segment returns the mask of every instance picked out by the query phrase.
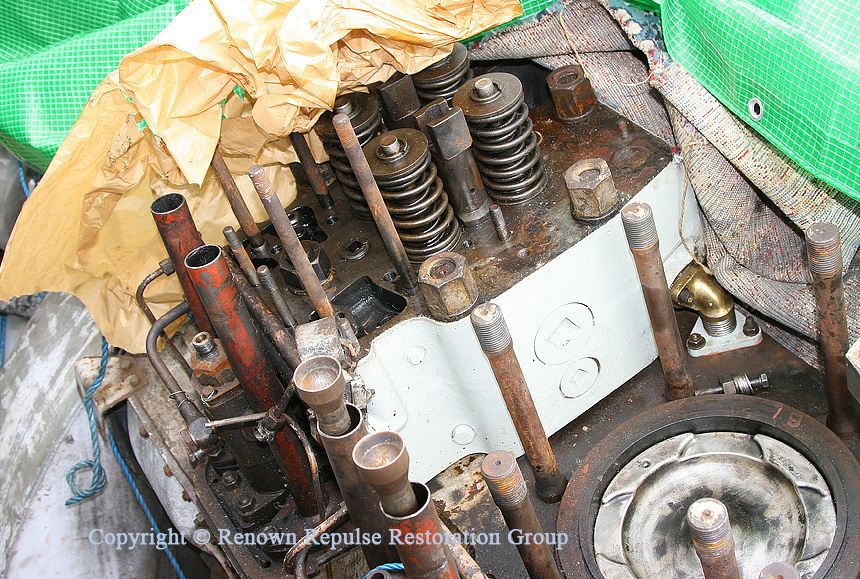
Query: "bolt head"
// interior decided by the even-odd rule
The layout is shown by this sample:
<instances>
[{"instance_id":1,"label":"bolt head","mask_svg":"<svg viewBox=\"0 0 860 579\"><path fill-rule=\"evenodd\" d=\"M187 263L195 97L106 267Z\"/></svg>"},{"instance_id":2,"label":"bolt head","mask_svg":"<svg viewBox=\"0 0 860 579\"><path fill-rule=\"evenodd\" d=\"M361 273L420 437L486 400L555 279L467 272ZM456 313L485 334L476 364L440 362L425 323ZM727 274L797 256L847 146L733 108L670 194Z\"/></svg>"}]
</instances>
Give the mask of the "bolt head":
<instances>
[{"instance_id":1,"label":"bolt head","mask_svg":"<svg viewBox=\"0 0 860 579\"><path fill-rule=\"evenodd\" d=\"M698 350L702 348L706 345L706 341L704 337L697 333L691 333L687 340L687 348L694 350Z\"/></svg>"},{"instance_id":2,"label":"bolt head","mask_svg":"<svg viewBox=\"0 0 860 579\"><path fill-rule=\"evenodd\" d=\"M576 122L589 116L597 109L597 102L590 83L581 67L577 65L569 65L554 69L547 78L547 82L555 108L556 116L563 122Z\"/></svg>"}]
</instances>

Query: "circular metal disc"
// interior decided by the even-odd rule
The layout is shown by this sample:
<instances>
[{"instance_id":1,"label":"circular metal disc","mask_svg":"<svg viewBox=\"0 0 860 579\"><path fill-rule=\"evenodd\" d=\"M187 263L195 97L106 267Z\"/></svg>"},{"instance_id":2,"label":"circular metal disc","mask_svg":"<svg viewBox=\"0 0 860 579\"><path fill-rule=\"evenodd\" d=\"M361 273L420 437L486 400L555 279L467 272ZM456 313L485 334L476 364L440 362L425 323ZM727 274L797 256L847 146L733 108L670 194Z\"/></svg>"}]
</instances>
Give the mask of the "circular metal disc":
<instances>
[{"instance_id":1,"label":"circular metal disc","mask_svg":"<svg viewBox=\"0 0 860 579\"><path fill-rule=\"evenodd\" d=\"M459 88L453 99L453 106L461 108L468 121L479 121L489 119L516 105L522 95L522 86L520 80L512 74L501 72L496 72L483 75L470 79ZM475 84L478 80L489 78L500 91L496 97L484 100L478 97L474 91Z\"/></svg>"},{"instance_id":2,"label":"circular metal disc","mask_svg":"<svg viewBox=\"0 0 860 579\"><path fill-rule=\"evenodd\" d=\"M440 82L452 79L463 74L464 66L467 66L468 51L462 43L455 43L452 52L445 58L412 75L413 82L418 86Z\"/></svg>"},{"instance_id":3,"label":"circular metal disc","mask_svg":"<svg viewBox=\"0 0 860 579\"><path fill-rule=\"evenodd\" d=\"M422 164L428 151L428 140L420 130L405 128L390 130L378 136L368 143L363 149L374 177L384 179L396 177L410 173ZM398 139L405 147L404 153L400 156L387 160L378 155L382 141L392 137Z\"/></svg>"},{"instance_id":4,"label":"circular metal disc","mask_svg":"<svg viewBox=\"0 0 860 579\"><path fill-rule=\"evenodd\" d=\"M369 128L373 123L379 111L379 100L371 94L358 92L345 94L338 97L335 102L336 109L342 103L348 101L353 104L354 110L350 116L351 124L356 133L361 133ZM332 122L333 116L338 113L332 111L324 111L315 126L316 131L322 139L332 141L340 141Z\"/></svg>"}]
</instances>

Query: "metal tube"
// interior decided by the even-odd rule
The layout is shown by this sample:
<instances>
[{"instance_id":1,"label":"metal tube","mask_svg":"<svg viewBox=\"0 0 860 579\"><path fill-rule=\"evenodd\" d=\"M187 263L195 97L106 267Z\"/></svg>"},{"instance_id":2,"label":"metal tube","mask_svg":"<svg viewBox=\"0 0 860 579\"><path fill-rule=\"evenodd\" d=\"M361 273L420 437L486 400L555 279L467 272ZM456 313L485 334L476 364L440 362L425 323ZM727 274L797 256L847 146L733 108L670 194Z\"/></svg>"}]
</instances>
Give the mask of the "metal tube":
<instances>
[{"instance_id":1,"label":"metal tube","mask_svg":"<svg viewBox=\"0 0 860 579\"><path fill-rule=\"evenodd\" d=\"M151 213L164 244L190 308L191 314L199 330L212 333L213 329L210 319L196 291L187 271L184 260L191 251L203 245L202 238L194 223L184 196L177 193L171 193L157 198L151 205Z\"/></svg>"},{"instance_id":2,"label":"metal tube","mask_svg":"<svg viewBox=\"0 0 860 579\"><path fill-rule=\"evenodd\" d=\"M333 308L295 232L285 211L277 197L266 174L260 165L255 165L250 168L248 173L266 210L270 217L273 226L295 268L298 276L320 318L328 317L334 314Z\"/></svg>"},{"instance_id":3,"label":"metal tube","mask_svg":"<svg viewBox=\"0 0 860 579\"><path fill-rule=\"evenodd\" d=\"M249 240L252 247L261 249L265 243L259 227L250 212L222 156L219 144L215 150L211 163L212 168L231 206L233 212L245 235Z\"/></svg>"},{"instance_id":4,"label":"metal tube","mask_svg":"<svg viewBox=\"0 0 860 579\"><path fill-rule=\"evenodd\" d=\"M458 570L460 579L488 579L488 578L462 544L452 541L449 547L449 554L453 559ZM445 524L442 522L442 528L444 532L451 533Z\"/></svg>"},{"instance_id":5,"label":"metal tube","mask_svg":"<svg viewBox=\"0 0 860 579\"><path fill-rule=\"evenodd\" d=\"M476 307L470 316L471 322L480 344L489 361L508 410L526 454L535 471L536 493L541 500L548 503L559 501L567 485L567 478L559 471L555 456L541 422L514 350L511 337L499 306L491 302Z\"/></svg>"},{"instance_id":6,"label":"metal tube","mask_svg":"<svg viewBox=\"0 0 860 579\"><path fill-rule=\"evenodd\" d=\"M705 579L741 579L735 555L735 546L727 510L724 504L714 498L704 498L698 500L691 505L687 512L687 521L693 541L694 547L702 565Z\"/></svg>"},{"instance_id":7,"label":"metal tube","mask_svg":"<svg viewBox=\"0 0 860 579\"><path fill-rule=\"evenodd\" d=\"M345 382L342 369L338 360L329 356L314 356L303 361L296 369L293 376L293 381L299 396L315 413L318 421L320 431L332 436L338 436L350 429L350 418L344 402Z\"/></svg>"},{"instance_id":8,"label":"metal tube","mask_svg":"<svg viewBox=\"0 0 860 579\"><path fill-rule=\"evenodd\" d=\"M481 466L481 473L494 501L501 511L510 532L519 531L522 536L544 535L533 505L528 496L528 490L521 471L513 455L506 451L495 451L485 457ZM517 546L530 579L562 579L561 573L552 553L550 546L546 543L538 544L532 541L521 541Z\"/></svg>"},{"instance_id":9,"label":"metal tube","mask_svg":"<svg viewBox=\"0 0 860 579\"><path fill-rule=\"evenodd\" d=\"M228 359L248 399L249 405L254 412L264 412L277 403L284 390L277 380L273 368L264 353L260 339L253 326L253 322L246 306L242 302L237 288L220 247L213 245L206 245L191 252L186 258L185 265L206 309L210 313L216 328L216 333L221 340Z\"/></svg>"},{"instance_id":10,"label":"metal tube","mask_svg":"<svg viewBox=\"0 0 860 579\"><path fill-rule=\"evenodd\" d=\"M847 385L846 353L848 348L848 335L842 279L843 268L839 230L831 223L815 223L805 231L809 270L812 277L819 317L820 339L828 403L827 426L840 437L845 438L855 435L860 429L860 416L856 402L849 392Z\"/></svg>"},{"instance_id":11,"label":"metal tube","mask_svg":"<svg viewBox=\"0 0 860 579\"><path fill-rule=\"evenodd\" d=\"M315 538L321 534L337 528L346 522L350 517L345 506L340 506L340 508L326 519L320 523L310 532L306 532L299 541L294 544L288 551L284 558L284 571L288 574L293 571L295 562L298 554L303 550L312 544Z\"/></svg>"},{"instance_id":12,"label":"metal tube","mask_svg":"<svg viewBox=\"0 0 860 579\"><path fill-rule=\"evenodd\" d=\"M272 301L280 317L289 328L295 328L297 324L297 320L290 309L280 287L275 278L275 274L265 265L260 265L256 272L261 285L265 289Z\"/></svg>"},{"instance_id":13,"label":"metal tube","mask_svg":"<svg viewBox=\"0 0 860 579\"><path fill-rule=\"evenodd\" d=\"M304 134L295 132L289 134L290 140L314 192L317 199L323 209L331 209L334 205L334 201L329 193L328 188L308 145Z\"/></svg>"},{"instance_id":14,"label":"metal tube","mask_svg":"<svg viewBox=\"0 0 860 579\"><path fill-rule=\"evenodd\" d=\"M223 230L223 234L236 260L247 278L254 287L260 287L260 282L256 270L248 254L234 229L230 226L226 226Z\"/></svg>"},{"instance_id":15,"label":"metal tube","mask_svg":"<svg viewBox=\"0 0 860 579\"><path fill-rule=\"evenodd\" d=\"M417 292L417 279L410 266L409 259L374 178L351 124L349 118L346 114L340 113L333 117L333 124L375 221L384 244L401 279L404 283L406 291L412 296Z\"/></svg>"},{"instance_id":16,"label":"metal tube","mask_svg":"<svg viewBox=\"0 0 860 579\"><path fill-rule=\"evenodd\" d=\"M428 488L421 483L408 483L409 458L402 438L396 432L379 431L367 435L357 442L351 456L360 475L373 489L379 497L383 513L388 519L390 537L402 537L408 534L423 535L431 539L421 544L409 544L405 541L393 541L409 579L459 579L454 559L442 541L434 542L434 538L444 538L446 530L439 519Z\"/></svg>"},{"instance_id":17,"label":"metal tube","mask_svg":"<svg viewBox=\"0 0 860 579\"><path fill-rule=\"evenodd\" d=\"M688 372L685 353L678 328L660 253L657 233L650 205L633 202L624 207L621 212L622 220L629 246L633 254L651 324L666 385L665 398L670 401L695 395L695 385Z\"/></svg>"},{"instance_id":18,"label":"metal tube","mask_svg":"<svg viewBox=\"0 0 860 579\"><path fill-rule=\"evenodd\" d=\"M202 450L214 445L218 440L213 429L206 425L206 420L201 411L193 404L170 371L158 352L157 343L159 335L163 333L166 327L177 320L191 310L187 302L182 302L153 323L147 335L146 342L146 353L154 369L164 383L169 393L169 397L173 399L180 413L186 424L188 433L192 443Z\"/></svg>"},{"instance_id":19,"label":"metal tube","mask_svg":"<svg viewBox=\"0 0 860 579\"><path fill-rule=\"evenodd\" d=\"M301 362L294 337L279 322L247 280L242 276L237 265L227 257L226 262L233 275L233 279L245 305L259 325L265 335L274 346L282 357L293 370Z\"/></svg>"}]
</instances>

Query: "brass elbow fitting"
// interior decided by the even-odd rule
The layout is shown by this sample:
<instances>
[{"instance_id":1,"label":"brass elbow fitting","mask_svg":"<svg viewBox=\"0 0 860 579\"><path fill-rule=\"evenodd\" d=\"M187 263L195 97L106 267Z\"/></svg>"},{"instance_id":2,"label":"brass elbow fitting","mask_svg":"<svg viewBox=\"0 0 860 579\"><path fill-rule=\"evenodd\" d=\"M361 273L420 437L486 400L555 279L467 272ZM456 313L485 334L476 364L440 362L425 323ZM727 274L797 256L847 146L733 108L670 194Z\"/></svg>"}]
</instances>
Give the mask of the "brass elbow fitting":
<instances>
[{"instance_id":1,"label":"brass elbow fitting","mask_svg":"<svg viewBox=\"0 0 860 579\"><path fill-rule=\"evenodd\" d=\"M737 323L733 299L718 283L713 276L702 266L696 262L692 262L682 270L673 283L670 290L671 297L675 304L698 312L702 318L703 324L708 334L712 336L723 336L731 333L736 329Z\"/></svg>"}]
</instances>

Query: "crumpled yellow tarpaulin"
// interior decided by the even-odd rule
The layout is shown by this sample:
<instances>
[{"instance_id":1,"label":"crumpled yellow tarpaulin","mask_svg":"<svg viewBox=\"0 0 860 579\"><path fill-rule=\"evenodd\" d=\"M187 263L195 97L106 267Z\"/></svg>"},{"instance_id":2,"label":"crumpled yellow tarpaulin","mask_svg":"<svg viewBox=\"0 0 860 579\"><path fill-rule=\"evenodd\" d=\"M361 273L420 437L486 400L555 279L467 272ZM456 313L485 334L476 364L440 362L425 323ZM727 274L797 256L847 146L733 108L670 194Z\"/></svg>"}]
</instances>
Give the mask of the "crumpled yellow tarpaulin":
<instances>
[{"instance_id":1,"label":"crumpled yellow tarpaulin","mask_svg":"<svg viewBox=\"0 0 860 579\"><path fill-rule=\"evenodd\" d=\"M124 58L119 67L94 92L36 190L24 206L10 238L0 272L0 299L43 291L64 291L81 298L109 342L134 353L142 352L149 325L133 299L139 282L167 256L148 210L154 197L173 191L184 194L205 242L223 244L222 227L238 225L208 165L220 138L226 160L256 220L267 220L245 172L253 163L263 164L285 205L295 197L295 187L286 165L297 159L284 137L294 130L307 131L340 92L385 79L395 72L413 73L448 54L451 43L507 21L522 13L517 0L193 0L156 39ZM156 316L162 314L183 298L177 280L160 278L146 292ZM325 158L318 140L310 139L318 159ZM244 99L233 91L238 85L244 90Z\"/></svg>"}]
</instances>

